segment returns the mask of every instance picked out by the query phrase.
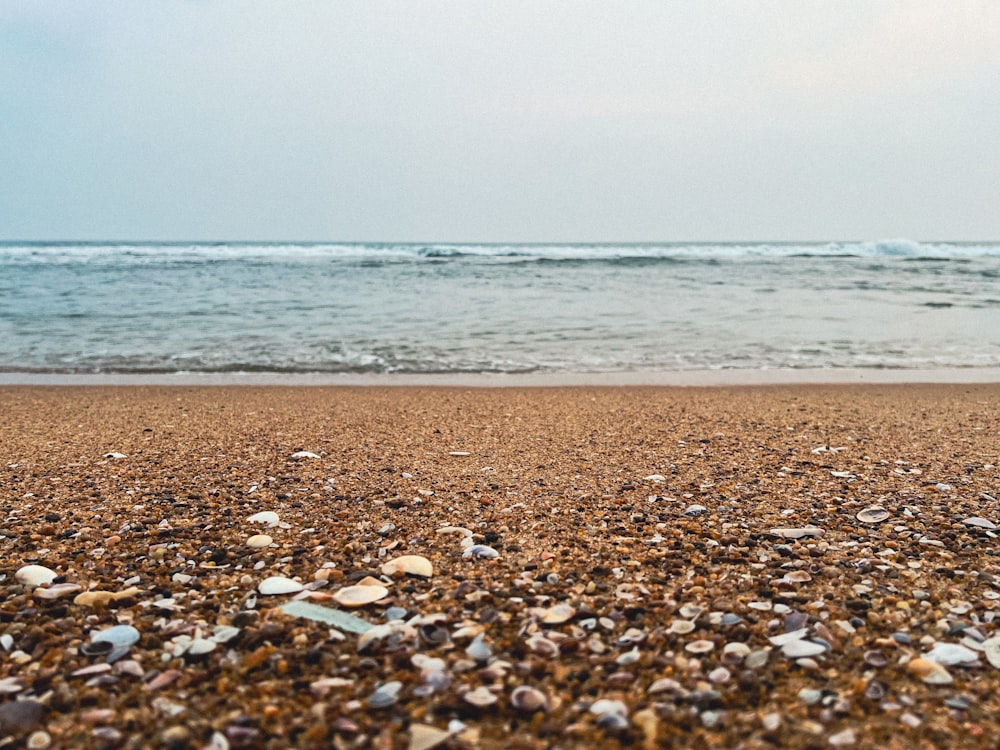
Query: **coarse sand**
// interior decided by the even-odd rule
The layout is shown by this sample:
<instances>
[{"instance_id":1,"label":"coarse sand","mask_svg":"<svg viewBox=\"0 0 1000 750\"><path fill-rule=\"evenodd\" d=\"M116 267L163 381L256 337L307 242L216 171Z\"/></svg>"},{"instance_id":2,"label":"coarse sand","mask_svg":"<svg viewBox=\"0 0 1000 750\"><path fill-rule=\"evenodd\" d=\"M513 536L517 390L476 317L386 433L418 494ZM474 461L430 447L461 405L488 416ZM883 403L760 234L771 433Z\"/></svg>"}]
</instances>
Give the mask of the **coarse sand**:
<instances>
[{"instance_id":1,"label":"coarse sand","mask_svg":"<svg viewBox=\"0 0 1000 750\"><path fill-rule=\"evenodd\" d=\"M477 388L389 387L0 387L0 734L31 747L315 748L659 748L995 747L1000 733L1000 568L994 524L1000 522L1000 384L830 386Z\"/></svg>"}]
</instances>

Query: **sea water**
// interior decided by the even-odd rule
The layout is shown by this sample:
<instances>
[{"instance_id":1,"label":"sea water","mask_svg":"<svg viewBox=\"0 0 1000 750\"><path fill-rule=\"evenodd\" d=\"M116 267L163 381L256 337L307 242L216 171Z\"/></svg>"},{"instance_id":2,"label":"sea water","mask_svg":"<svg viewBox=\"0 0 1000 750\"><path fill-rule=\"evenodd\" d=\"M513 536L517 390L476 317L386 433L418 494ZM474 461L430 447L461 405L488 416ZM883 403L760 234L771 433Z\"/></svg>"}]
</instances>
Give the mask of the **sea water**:
<instances>
[{"instance_id":1,"label":"sea water","mask_svg":"<svg viewBox=\"0 0 1000 750\"><path fill-rule=\"evenodd\" d=\"M455 373L600 372L804 368L967 368L1000 366L1000 243L936 243L890 241L781 244L569 244L547 245L299 243L0 243L0 371L31 373Z\"/></svg>"}]
</instances>

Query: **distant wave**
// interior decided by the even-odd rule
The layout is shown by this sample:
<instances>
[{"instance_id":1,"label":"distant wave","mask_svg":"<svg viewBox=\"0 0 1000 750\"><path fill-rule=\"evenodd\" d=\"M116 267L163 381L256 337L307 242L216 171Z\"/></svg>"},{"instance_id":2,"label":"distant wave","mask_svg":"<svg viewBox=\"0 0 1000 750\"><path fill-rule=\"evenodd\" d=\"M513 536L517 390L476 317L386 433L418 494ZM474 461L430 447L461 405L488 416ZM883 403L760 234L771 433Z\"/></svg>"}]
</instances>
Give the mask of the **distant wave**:
<instances>
[{"instance_id":1,"label":"distant wave","mask_svg":"<svg viewBox=\"0 0 1000 750\"><path fill-rule=\"evenodd\" d=\"M634 244L593 243L568 244L382 243L208 243L43 242L0 243L0 263L27 264L133 264L214 263L235 260L241 261L274 262L328 260L390 262L441 262L469 260L482 262L593 261L688 261L757 259L799 257L865 257L891 259L964 259L978 257L1000 257L1000 243L925 243L904 239L810 243L656 243Z\"/></svg>"}]
</instances>

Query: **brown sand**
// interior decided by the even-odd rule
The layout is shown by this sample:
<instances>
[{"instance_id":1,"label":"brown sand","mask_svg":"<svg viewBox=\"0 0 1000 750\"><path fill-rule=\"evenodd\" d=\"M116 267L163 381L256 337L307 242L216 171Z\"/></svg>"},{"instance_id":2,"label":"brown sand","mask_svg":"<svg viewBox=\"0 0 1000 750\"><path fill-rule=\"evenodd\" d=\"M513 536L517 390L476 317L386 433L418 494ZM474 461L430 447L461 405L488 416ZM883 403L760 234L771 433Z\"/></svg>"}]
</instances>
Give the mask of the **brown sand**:
<instances>
[{"instance_id":1,"label":"brown sand","mask_svg":"<svg viewBox=\"0 0 1000 750\"><path fill-rule=\"evenodd\" d=\"M976 516L1000 523L1000 384L705 388L434 389L430 388L0 388L0 637L0 732L54 747L407 747L417 723L455 732L440 747L994 747L1000 734L1000 670L990 664L1000 590L995 532L961 522ZM390 608L439 617L397 626L358 653L359 636L279 611L293 596L253 596L257 583L277 574L311 582L325 563L329 580L313 602L369 575L379 579L381 563L402 554L424 555L434 563L433 577L386 580L389 597L353 613L380 626ZM14 580L15 570L32 563L52 568L65 582L107 592L139 589L105 604L76 603L77 592L52 600ZM914 660L936 643L968 644L979 664L946 666L950 684L925 684ZM142 639L109 668L87 645L92 632L120 623L134 624ZM239 626L239 635L205 655L180 654L185 636L210 636L215 625ZM796 661L768 639L804 624L806 642L823 652ZM499 559L464 559L460 533L438 533L448 525L465 527ZM542 691L548 710L531 713L511 705L513 690L523 684ZM441 658L446 676L431 693L413 656ZM401 681L397 702L377 709L368 700L378 685ZM261 529L245 519L261 510L275 510L289 528ZM771 533L772 528L822 528L822 535L787 540ZM873 504L889 510L889 520L866 525L855 514ZM619 700L628 714L594 713L598 699ZM480 631L489 650L478 662L465 651ZM273 536L274 546L251 550L245 540L261 532ZM498 701L481 709L465 699L488 692ZM560 602L576 610L566 623L545 624L558 616ZM292 460L303 449L321 458Z\"/></svg>"}]
</instances>

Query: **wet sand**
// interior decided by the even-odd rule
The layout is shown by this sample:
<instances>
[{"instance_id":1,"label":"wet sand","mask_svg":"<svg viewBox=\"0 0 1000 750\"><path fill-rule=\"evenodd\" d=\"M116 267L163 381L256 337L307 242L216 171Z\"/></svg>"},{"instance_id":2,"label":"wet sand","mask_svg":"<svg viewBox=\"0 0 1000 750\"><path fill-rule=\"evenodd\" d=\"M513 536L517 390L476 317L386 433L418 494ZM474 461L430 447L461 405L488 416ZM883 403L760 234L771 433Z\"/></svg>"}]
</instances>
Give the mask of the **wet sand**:
<instances>
[{"instance_id":1,"label":"wet sand","mask_svg":"<svg viewBox=\"0 0 1000 750\"><path fill-rule=\"evenodd\" d=\"M994 747L1000 728L1000 641L994 619L1000 594L995 530L1000 514L1000 384L573 388L4 387L0 393L0 729L35 747L526 747ZM326 607L363 580L387 588L386 597L353 610L363 635L281 611L295 597ZM434 568L430 578L384 574L381 565L402 555L426 556ZM305 590L265 596L256 590L269 577L291 578ZM110 654L94 635L116 624L123 644ZM277 527L247 520L263 510L279 515ZM32 577L32 564L57 577L36 587ZM253 535L272 537L267 547L247 546Z\"/></svg>"}]
</instances>

